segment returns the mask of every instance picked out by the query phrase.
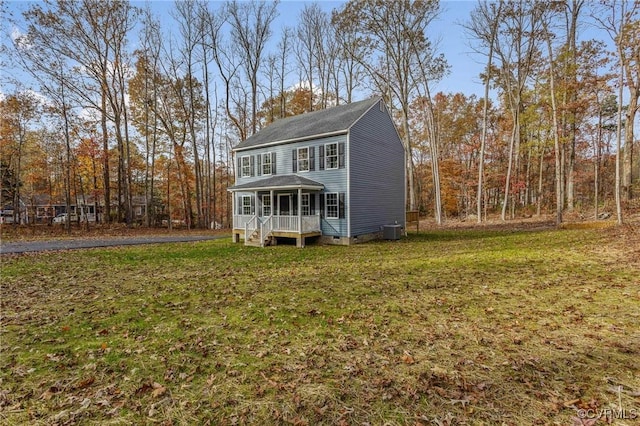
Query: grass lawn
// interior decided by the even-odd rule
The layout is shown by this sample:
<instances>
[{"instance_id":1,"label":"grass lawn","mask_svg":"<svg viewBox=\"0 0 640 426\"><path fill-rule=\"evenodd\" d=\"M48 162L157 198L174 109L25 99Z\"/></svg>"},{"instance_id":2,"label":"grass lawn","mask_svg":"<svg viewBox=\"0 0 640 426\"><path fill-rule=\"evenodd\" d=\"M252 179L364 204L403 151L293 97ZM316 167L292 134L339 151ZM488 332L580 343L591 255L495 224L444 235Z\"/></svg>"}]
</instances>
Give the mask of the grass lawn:
<instances>
[{"instance_id":1,"label":"grass lawn","mask_svg":"<svg viewBox=\"0 0 640 426\"><path fill-rule=\"evenodd\" d=\"M376 242L349 247L327 246L249 248L226 240L1 257L0 424L244 424L455 425L590 424L588 417L606 414L596 424L632 425L640 422L640 238L632 228L512 231L487 229L426 231L395 242Z\"/></svg>"}]
</instances>

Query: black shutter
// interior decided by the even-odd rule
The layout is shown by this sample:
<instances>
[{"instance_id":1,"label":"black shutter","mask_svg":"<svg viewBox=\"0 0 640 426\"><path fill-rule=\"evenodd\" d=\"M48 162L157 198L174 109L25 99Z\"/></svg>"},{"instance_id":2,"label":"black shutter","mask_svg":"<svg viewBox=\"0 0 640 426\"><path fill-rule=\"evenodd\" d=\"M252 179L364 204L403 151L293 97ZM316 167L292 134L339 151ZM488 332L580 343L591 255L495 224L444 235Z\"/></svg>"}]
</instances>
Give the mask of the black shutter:
<instances>
[{"instance_id":1,"label":"black shutter","mask_svg":"<svg viewBox=\"0 0 640 426\"><path fill-rule=\"evenodd\" d=\"M339 213L339 218L341 219L345 218L345 194L346 193L343 192L339 193L339 207L338 205Z\"/></svg>"},{"instance_id":2,"label":"black shutter","mask_svg":"<svg viewBox=\"0 0 640 426\"><path fill-rule=\"evenodd\" d=\"M255 156L250 156L250 176L255 176Z\"/></svg>"},{"instance_id":3,"label":"black shutter","mask_svg":"<svg viewBox=\"0 0 640 426\"><path fill-rule=\"evenodd\" d=\"M271 154L271 169L272 175L275 175L276 173L276 153L274 152L272 153Z\"/></svg>"},{"instance_id":4,"label":"black shutter","mask_svg":"<svg viewBox=\"0 0 640 426\"><path fill-rule=\"evenodd\" d=\"M256 201L254 196L252 196L250 197L251 203L251 214L254 215L255 213L255 201Z\"/></svg>"},{"instance_id":5,"label":"black shutter","mask_svg":"<svg viewBox=\"0 0 640 426\"><path fill-rule=\"evenodd\" d=\"M243 196L239 195L237 199L237 208L238 206L236 213L238 215L243 215L243 211L242 207L243 203Z\"/></svg>"},{"instance_id":6,"label":"black shutter","mask_svg":"<svg viewBox=\"0 0 640 426\"><path fill-rule=\"evenodd\" d=\"M257 157L257 176L261 176L262 174L262 154L258 154Z\"/></svg>"},{"instance_id":7,"label":"black shutter","mask_svg":"<svg viewBox=\"0 0 640 426\"><path fill-rule=\"evenodd\" d=\"M324 209L325 194L323 193L319 193L319 204L320 216L323 217L324 217L325 214Z\"/></svg>"},{"instance_id":8,"label":"black shutter","mask_svg":"<svg viewBox=\"0 0 640 426\"><path fill-rule=\"evenodd\" d=\"M236 173L237 171L237 176L239 179L242 175L242 164L241 157L238 157L237 160L237 168Z\"/></svg>"},{"instance_id":9,"label":"black shutter","mask_svg":"<svg viewBox=\"0 0 640 426\"><path fill-rule=\"evenodd\" d=\"M308 148L309 156L309 169L310 171L314 171L315 169L315 147L310 147Z\"/></svg>"},{"instance_id":10,"label":"black shutter","mask_svg":"<svg viewBox=\"0 0 640 426\"><path fill-rule=\"evenodd\" d=\"M344 142L342 142L338 144L338 156L339 168L344 168L345 166L345 146Z\"/></svg>"},{"instance_id":11,"label":"black shutter","mask_svg":"<svg viewBox=\"0 0 640 426\"><path fill-rule=\"evenodd\" d=\"M293 173L296 173L297 171L297 149L293 149L292 152L292 169Z\"/></svg>"},{"instance_id":12,"label":"black shutter","mask_svg":"<svg viewBox=\"0 0 640 426\"><path fill-rule=\"evenodd\" d=\"M310 193L309 196L309 214L313 216L314 214L315 216L315 208L316 194L312 193Z\"/></svg>"},{"instance_id":13,"label":"black shutter","mask_svg":"<svg viewBox=\"0 0 640 426\"><path fill-rule=\"evenodd\" d=\"M324 146L322 145L320 146L319 147L319 170L324 170L325 166L325 159Z\"/></svg>"}]
</instances>

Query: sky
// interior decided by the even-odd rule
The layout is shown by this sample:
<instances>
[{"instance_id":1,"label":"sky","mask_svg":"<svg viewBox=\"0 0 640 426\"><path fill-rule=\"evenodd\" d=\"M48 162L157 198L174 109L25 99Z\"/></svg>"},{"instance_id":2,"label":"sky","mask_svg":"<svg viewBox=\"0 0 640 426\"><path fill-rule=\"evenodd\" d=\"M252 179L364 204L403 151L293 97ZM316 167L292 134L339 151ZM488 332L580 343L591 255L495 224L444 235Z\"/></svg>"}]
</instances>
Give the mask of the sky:
<instances>
[{"instance_id":1,"label":"sky","mask_svg":"<svg viewBox=\"0 0 640 426\"><path fill-rule=\"evenodd\" d=\"M474 94L481 96L484 91L479 75L484 66L479 62L483 59L471 54L471 50L467 43L465 34L460 24L468 20L472 10L476 7L477 1L461 0L442 0L441 4L442 14L433 24L428 35L432 40L438 43L439 51L444 54L451 67L451 74L435 85L435 93L439 91L448 92L462 92L466 94ZM304 7L305 3L312 3L296 0L283 0L280 5L280 16L274 27L275 31L285 25L294 25L300 12ZM340 7L344 1L319 0L315 2L329 12L334 9Z\"/></svg>"},{"instance_id":2,"label":"sky","mask_svg":"<svg viewBox=\"0 0 640 426\"><path fill-rule=\"evenodd\" d=\"M484 67L485 58L476 53L473 53L461 24L469 20L472 10L477 6L477 1L461 0L441 0L441 6L442 12L439 18L434 21L428 30L430 39L437 42L439 52L443 53L450 66L450 73L432 87L432 93L442 92L449 93L461 92L468 95L474 94L478 97L483 97L484 88L478 76ZM296 25L300 13L307 2L298 0L281 0L279 7L279 15L272 26L273 32L271 43L274 49L280 37L280 32L285 26L292 27ZM164 32L177 31L171 24L172 19L170 15L174 2L169 0L150 0L153 11L160 17ZM5 5L9 12L18 17L22 11L27 9L32 2L27 1L7 0ZM344 2L332 0L315 0L321 7L328 12L340 6ZM594 29L586 27L582 29L583 38L599 38L608 41L604 34L594 37ZM4 18L0 28L5 38L15 29L8 27ZM131 1L134 5L143 7L147 1ZM9 73L16 70L3 69L2 74ZM11 89L0 87L0 94ZM215 8L215 3L221 3L221 0L211 1Z\"/></svg>"},{"instance_id":3,"label":"sky","mask_svg":"<svg viewBox=\"0 0 640 426\"><path fill-rule=\"evenodd\" d=\"M483 66L479 63L480 58L472 58L462 29L458 24L468 19L469 14L475 6L476 1L460 1L448 0L441 3L443 11L442 15L433 25L431 37L439 42L439 50L444 53L451 67L451 74L436 85L435 91L474 93L481 96L483 89L478 76ZM279 6L279 15L273 25L272 43L279 41L281 28L295 26L299 15L307 2L296 0L282 0ZM172 19L169 15L174 3L168 0L155 0L150 2L152 9L160 16L162 21L167 23L162 31L171 31L169 24ZM7 0L6 5L9 12L18 17L32 2L27 1ZM328 12L338 7L344 2L331 0L318 0L315 2ZM1 28L4 38L8 37L16 28L7 28L6 19ZM144 6L145 1L132 1L137 6ZM9 87L0 88L0 93L10 91ZM3 69L2 73L11 73L17 70Z\"/></svg>"}]
</instances>

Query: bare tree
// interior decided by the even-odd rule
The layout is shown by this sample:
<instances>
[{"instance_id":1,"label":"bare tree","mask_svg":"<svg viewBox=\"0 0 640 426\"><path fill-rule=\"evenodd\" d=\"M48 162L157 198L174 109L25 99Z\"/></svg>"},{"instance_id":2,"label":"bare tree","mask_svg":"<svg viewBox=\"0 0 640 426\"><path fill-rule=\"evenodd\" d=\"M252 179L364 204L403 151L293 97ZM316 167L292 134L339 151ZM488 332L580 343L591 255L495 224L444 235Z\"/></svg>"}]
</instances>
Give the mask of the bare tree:
<instances>
[{"instance_id":1,"label":"bare tree","mask_svg":"<svg viewBox=\"0 0 640 426\"><path fill-rule=\"evenodd\" d=\"M388 103L398 102L401 118L401 132L406 155L409 196L409 208L413 211L416 207L416 186L414 180L413 150L409 124L409 104L417 92L417 85L424 82L425 76L431 80L438 80L446 71L446 63L443 57L436 55L434 47L426 35L426 30L430 23L438 16L440 10L438 1L389 2L378 0L351 0L332 18L337 27L337 31L353 31L360 40L356 43L342 46L349 48L356 46L367 46L375 60L371 61L371 55L363 56L364 50L350 50L349 52L365 69L379 91L385 94ZM435 216L439 222L442 212L435 211Z\"/></svg>"},{"instance_id":2,"label":"bare tree","mask_svg":"<svg viewBox=\"0 0 640 426\"><path fill-rule=\"evenodd\" d=\"M196 91L196 82L194 78L196 66L196 49L202 46L203 32L204 27L200 24L201 18L200 8L195 0L187 0L176 3L176 16L179 26L182 44L180 49L181 59L180 64L185 67L185 74L186 92L177 92L181 94L186 94L187 98L182 102L184 115L188 128L192 151L195 181L196 213L196 226L202 229L205 225L205 217L203 209L203 176L197 137L198 118L197 113L202 110L196 103L199 95Z\"/></svg>"},{"instance_id":3,"label":"bare tree","mask_svg":"<svg viewBox=\"0 0 640 426\"><path fill-rule=\"evenodd\" d=\"M335 10L332 15L331 23L333 28L333 33L337 41L337 68L336 72L340 74L345 93L344 100L347 103L352 103L354 91L361 86L361 82L364 72L363 66L356 58L366 58L371 49L364 45L363 41L352 28L347 27L343 28L338 28L339 22L339 16Z\"/></svg>"},{"instance_id":4,"label":"bare tree","mask_svg":"<svg viewBox=\"0 0 640 426\"><path fill-rule=\"evenodd\" d=\"M556 171L555 176L556 198L556 224L559 225L563 222L563 204L561 168L560 145L560 132L558 116L558 110L556 98L554 57L552 45L551 41L552 35L548 27L548 22L544 21L543 25L549 58L549 72L550 94L552 109L552 114L553 128L552 133L554 138L555 164Z\"/></svg>"},{"instance_id":5,"label":"bare tree","mask_svg":"<svg viewBox=\"0 0 640 426\"><path fill-rule=\"evenodd\" d=\"M640 10L640 5L636 2L629 2L612 0L594 13L594 17L602 29L606 30L616 45L616 51L620 68L619 75L618 111L616 141L616 202L617 220L619 224L623 223L621 200L621 192L623 188L627 199L631 199L633 195L633 150L635 117L639 107L638 102L640 98L640 21L638 17ZM622 134L623 130L622 109L623 89L625 82L629 92L629 104L627 108L624 126L624 171L621 166ZM621 179L624 185L621 189Z\"/></svg>"},{"instance_id":6,"label":"bare tree","mask_svg":"<svg viewBox=\"0 0 640 426\"><path fill-rule=\"evenodd\" d=\"M532 73L537 59L536 55L539 51L541 20L544 4L533 1L520 1L518 2L505 2L500 17L495 40L495 54L499 61L498 66L499 71L497 81L503 92L512 117L513 126L509 144L509 151L501 218L506 221L506 209L509 204L513 205L514 201L511 192L511 181L514 170L518 170L521 130L521 114L523 106L523 92L526 86L527 80Z\"/></svg>"},{"instance_id":7,"label":"bare tree","mask_svg":"<svg viewBox=\"0 0 640 426\"><path fill-rule=\"evenodd\" d=\"M126 36L134 25L135 11L127 2L116 2L96 3L90 0L71 2L60 0L32 6L25 14L28 30L21 44L27 47L20 52L25 55L29 55L29 46L38 46L47 54L68 59L74 67L73 83L64 86L79 99L83 106L94 109L100 113L104 155L104 188L105 220L109 222L111 201L110 190L109 151L109 122L115 134L118 150L119 172L118 187L124 199L119 199L119 207L124 200L124 215L127 222L131 222L130 179L130 168L128 164L128 141L125 95L125 76L127 71L126 52ZM43 60L32 56L31 60ZM122 209L118 213L122 217Z\"/></svg>"},{"instance_id":8,"label":"bare tree","mask_svg":"<svg viewBox=\"0 0 640 426\"><path fill-rule=\"evenodd\" d=\"M286 108L285 81L289 72L288 65L288 56L291 43L292 33L291 29L286 27L282 29L281 38L278 44L278 64L277 75L279 83L279 98L280 102L279 107L279 117L284 119Z\"/></svg>"},{"instance_id":9,"label":"bare tree","mask_svg":"<svg viewBox=\"0 0 640 426\"><path fill-rule=\"evenodd\" d=\"M480 41L480 46L488 48L486 72L483 77L484 81L484 99L482 121L482 127L481 144L478 163L478 182L476 202L477 204L477 222L482 223L482 211L484 168L484 159L486 147L489 95L491 77L495 43L500 19L504 2L501 0L496 4L485 1L479 4L474 10L471 15L471 20L465 27L472 36Z\"/></svg>"},{"instance_id":10,"label":"bare tree","mask_svg":"<svg viewBox=\"0 0 640 426\"><path fill-rule=\"evenodd\" d=\"M257 131L258 81L259 71L263 61L263 53L267 42L272 34L271 25L277 14L277 0L272 3L253 1L241 3L234 0L227 4L228 17L231 25L231 31L237 53L242 59L242 65L251 86L251 128L252 134Z\"/></svg>"}]
</instances>

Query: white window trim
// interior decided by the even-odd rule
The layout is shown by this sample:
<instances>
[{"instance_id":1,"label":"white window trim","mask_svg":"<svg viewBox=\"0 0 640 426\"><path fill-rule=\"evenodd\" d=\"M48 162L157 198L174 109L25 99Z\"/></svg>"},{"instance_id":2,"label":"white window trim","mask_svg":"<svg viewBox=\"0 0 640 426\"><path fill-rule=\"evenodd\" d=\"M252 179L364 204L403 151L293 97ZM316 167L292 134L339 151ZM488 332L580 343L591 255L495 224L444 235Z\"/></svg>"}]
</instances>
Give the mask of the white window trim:
<instances>
[{"instance_id":1,"label":"white window trim","mask_svg":"<svg viewBox=\"0 0 640 426\"><path fill-rule=\"evenodd\" d=\"M262 154L262 160L261 169L262 167L261 174L264 175L272 175L273 173L272 155L271 151L266 153ZM265 163L265 159L268 159L269 172L265 174L265 168L266 164Z\"/></svg>"},{"instance_id":2,"label":"white window trim","mask_svg":"<svg viewBox=\"0 0 640 426\"><path fill-rule=\"evenodd\" d=\"M339 211L340 213L339 202L339 193L335 192L337 193L326 193L325 196L325 217L328 219L339 219L340 216ZM329 212L329 196L331 195L335 196L335 216L330 215Z\"/></svg>"},{"instance_id":3,"label":"white window trim","mask_svg":"<svg viewBox=\"0 0 640 426\"><path fill-rule=\"evenodd\" d=\"M335 143L329 143L325 144L324 149L324 162L325 170L334 170L339 168L339 147L337 142L333 142ZM335 159L335 167L329 167L329 162L328 147L330 146L335 146L335 155L330 156L334 157Z\"/></svg>"},{"instance_id":4,"label":"white window trim","mask_svg":"<svg viewBox=\"0 0 640 426\"><path fill-rule=\"evenodd\" d=\"M241 177L250 177L251 175L251 161L250 156L242 156L241 159ZM247 163L246 167L245 165L245 158L247 162ZM245 166L246 168L247 173L245 173Z\"/></svg>"},{"instance_id":5,"label":"white window trim","mask_svg":"<svg viewBox=\"0 0 640 426\"><path fill-rule=\"evenodd\" d=\"M243 216L251 215L251 195L243 195L242 198L242 203L241 208L242 206L242 212L241 212ZM245 213L245 208L248 208L248 213ZM245 204L245 201L248 200L248 204Z\"/></svg>"},{"instance_id":6,"label":"white window trim","mask_svg":"<svg viewBox=\"0 0 640 426\"><path fill-rule=\"evenodd\" d=\"M268 217L272 215L271 195L262 195L262 216L264 217ZM269 209L269 214L265 214L265 207Z\"/></svg>"},{"instance_id":7,"label":"white window trim","mask_svg":"<svg viewBox=\"0 0 640 426\"><path fill-rule=\"evenodd\" d=\"M310 151L310 147L306 146L308 147L303 147L297 148L297 172L309 172L310 170L310 157L309 155ZM305 159L301 159L301 155L300 154L302 150L306 150L306 157ZM302 161L306 161L306 169L302 169L301 167Z\"/></svg>"},{"instance_id":8,"label":"white window trim","mask_svg":"<svg viewBox=\"0 0 640 426\"><path fill-rule=\"evenodd\" d=\"M311 206L310 199L311 195L308 193L302 193L301 196L301 215L304 216L310 216L311 214ZM306 208L306 212L305 214L305 210ZM306 198L306 203L305 201Z\"/></svg>"}]
</instances>

